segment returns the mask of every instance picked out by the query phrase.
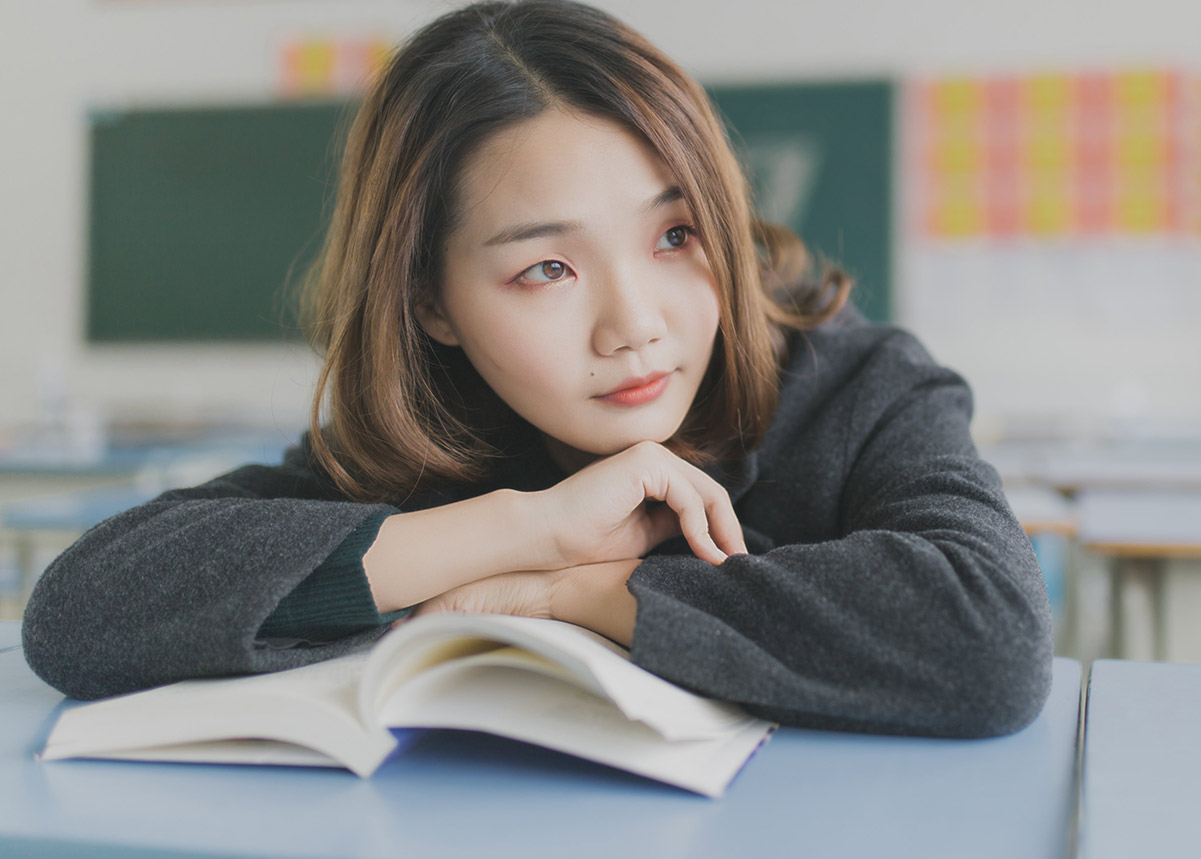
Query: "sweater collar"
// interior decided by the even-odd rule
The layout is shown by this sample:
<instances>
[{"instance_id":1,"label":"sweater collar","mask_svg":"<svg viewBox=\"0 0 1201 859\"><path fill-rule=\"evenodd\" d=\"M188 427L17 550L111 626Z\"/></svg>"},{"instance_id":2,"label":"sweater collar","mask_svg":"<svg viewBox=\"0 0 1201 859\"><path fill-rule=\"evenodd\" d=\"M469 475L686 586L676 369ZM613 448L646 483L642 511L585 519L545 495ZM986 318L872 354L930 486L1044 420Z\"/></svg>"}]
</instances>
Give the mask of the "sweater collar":
<instances>
[{"instance_id":1,"label":"sweater collar","mask_svg":"<svg viewBox=\"0 0 1201 859\"><path fill-rule=\"evenodd\" d=\"M754 450L742 458L720 461L702 469L725 488L733 504L737 504L756 482L759 475L759 464L758 451Z\"/></svg>"}]
</instances>

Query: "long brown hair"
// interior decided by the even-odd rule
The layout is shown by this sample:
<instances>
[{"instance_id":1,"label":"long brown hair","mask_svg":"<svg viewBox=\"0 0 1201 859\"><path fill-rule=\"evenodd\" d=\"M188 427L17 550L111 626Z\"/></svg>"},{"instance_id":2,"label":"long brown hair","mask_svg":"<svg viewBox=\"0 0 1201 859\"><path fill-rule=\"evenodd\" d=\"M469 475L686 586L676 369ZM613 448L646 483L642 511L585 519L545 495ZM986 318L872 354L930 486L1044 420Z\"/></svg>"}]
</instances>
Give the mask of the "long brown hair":
<instances>
[{"instance_id":1,"label":"long brown hair","mask_svg":"<svg viewBox=\"0 0 1201 859\"><path fill-rule=\"evenodd\" d=\"M774 411L785 328L811 328L840 310L851 284L840 271L828 270L817 284L798 288L811 268L804 247L792 232L753 219L746 179L706 94L696 82L638 33L598 9L560 0L478 3L450 13L425 26L395 53L362 102L350 130L341 167L336 207L320 258L309 273L303 309L315 347L325 353L311 413L311 443L317 462L350 498L392 501L438 481L477 481L497 454L489 433L505 422L506 410L461 356L426 337L415 311L438 291L442 248L455 220L456 184L465 161L489 135L557 105L620 123L647 139L683 191L717 286L721 320L711 362L689 414L667 445L692 462L703 463L749 450L759 442ZM328 424L320 418L328 394Z\"/></svg>"}]
</instances>

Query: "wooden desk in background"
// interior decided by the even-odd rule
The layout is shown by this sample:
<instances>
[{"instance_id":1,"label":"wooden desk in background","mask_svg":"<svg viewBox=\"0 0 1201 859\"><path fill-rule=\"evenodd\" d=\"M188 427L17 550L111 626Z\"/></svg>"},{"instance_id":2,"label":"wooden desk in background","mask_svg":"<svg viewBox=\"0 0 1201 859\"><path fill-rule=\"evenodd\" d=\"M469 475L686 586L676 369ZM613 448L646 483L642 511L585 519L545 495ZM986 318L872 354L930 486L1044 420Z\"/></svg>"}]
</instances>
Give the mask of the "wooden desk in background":
<instances>
[{"instance_id":1,"label":"wooden desk in background","mask_svg":"<svg viewBox=\"0 0 1201 859\"><path fill-rule=\"evenodd\" d=\"M1004 479L1015 511L1035 544L1048 575L1049 592L1054 589L1053 563L1047 564L1038 542L1048 542L1055 551L1065 546L1066 638L1057 627L1057 644L1064 642L1064 652L1085 657L1094 652L1117 657L1201 659L1201 638L1180 625L1190 610L1201 615L1201 580L1168 572L1176 560L1201 561L1201 438L1076 441L1004 442L982 448L982 455L996 466ZM1109 569L1108 584L1084 574L1092 566L1078 548L1096 556ZM1070 509L1072 520L1054 513L1055 497ZM1068 535L1075 524L1075 539L1057 538L1058 534ZM1169 586L1177 598L1170 601L1164 595Z\"/></svg>"},{"instance_id":2,"label":"wooden desk in background","mask_svg":"<svg viewBox=\"0 0 1201 859\"><path fill-rule=\"evenodd\" d=\"M0 621L6 613L17 617L43 565L90 527L109 517L151 499L169 487L193 485L248 462L278 463L292 438L282 431L225 431L167 442L117 445L90 457L55 457L43 451L0 450L0 543L11 546L12 573L0 577Z\"/></svg>"},{"instance_id":3,"label":"wooden desk in background","mask_svg":"<svg viewBox=\"0 0 1201 859\"><path fill-rule=\"evenodd\" d=\"M996 468L1008 485L1043 485L1068 494L1088 490L1124 490L1201 491L1201 439L1172 440L1164 439L1093 441L1063 439L1034 442L1006 441L981 446L981 455Z\"/></svg>"},{"instance_id":4,"label":"wooden desk in background","mask_svg":"<svg viewBox=\"0 0 1201 859\"><path fill-rule=\"evenodd\" d=\"M1142 592L1151 606L1152 657L1163 660L1167 656L1166 635L1165 577L1166 561L1173 559L1201 559L1201 491L1141 491L1091 490L1080 493L1075 499L1080 542L1085 549L1108 557L1111 568L1111 630L1113 637L1112 653L1130 655L1130 604L1133 593Z\"/></svg>"}]
</instances>

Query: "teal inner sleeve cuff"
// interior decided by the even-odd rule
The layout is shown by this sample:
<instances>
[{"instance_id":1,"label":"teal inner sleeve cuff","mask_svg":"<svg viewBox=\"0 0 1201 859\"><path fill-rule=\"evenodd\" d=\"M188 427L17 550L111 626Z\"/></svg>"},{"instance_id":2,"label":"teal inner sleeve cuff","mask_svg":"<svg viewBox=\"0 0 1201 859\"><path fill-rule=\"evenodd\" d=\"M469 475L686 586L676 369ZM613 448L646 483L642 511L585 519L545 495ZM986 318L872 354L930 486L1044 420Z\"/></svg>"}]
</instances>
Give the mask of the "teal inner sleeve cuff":
<instances>
[{"instance_id":1,"label":"teal inner sleeve cuff","mask_svg":"<svg viewBox=\"0 0 1201 859\"><path fill-rule=\"evenodd\" d=\"M363 566L363 557L374 542L383 523L393 512L383 512L368 517L339 544L330 555L287 595L280 602L261 626L256 637L258 641L269 646L298 646L330 642L374 626L392 623L411 612L411 607L383 614L378 613Z\"/></svg>"}]
</instances>

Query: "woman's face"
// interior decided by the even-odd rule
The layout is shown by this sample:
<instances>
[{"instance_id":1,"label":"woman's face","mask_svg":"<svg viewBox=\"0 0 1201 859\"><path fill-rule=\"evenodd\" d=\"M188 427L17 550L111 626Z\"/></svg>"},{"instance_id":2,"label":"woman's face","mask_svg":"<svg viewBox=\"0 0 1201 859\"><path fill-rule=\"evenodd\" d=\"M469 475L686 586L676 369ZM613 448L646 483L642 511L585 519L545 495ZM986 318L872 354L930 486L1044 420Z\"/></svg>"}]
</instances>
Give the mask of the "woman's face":
<instances>
[{"instance_id":1,"label":"woman's face","mask_svg":"<svg viewBox=\"0 0 1201 859\"><path fill-rule=\"evenodd\" d=\"M720 317L715 286L703 249L692 230L692 217L662 160L639 137L613 122L553 109L492 136L466 164L462 177L457 226L445 244L442 292L437 306L422 308L422 323L434 340L461 347L479 374L512 409L546 434L555 458L570 470L598 455L610 455L643 440L666 441L687 415L709 362Z\"/></svg>"}]
</instances>

